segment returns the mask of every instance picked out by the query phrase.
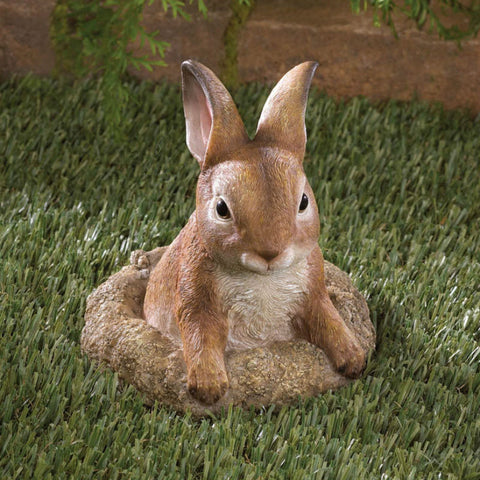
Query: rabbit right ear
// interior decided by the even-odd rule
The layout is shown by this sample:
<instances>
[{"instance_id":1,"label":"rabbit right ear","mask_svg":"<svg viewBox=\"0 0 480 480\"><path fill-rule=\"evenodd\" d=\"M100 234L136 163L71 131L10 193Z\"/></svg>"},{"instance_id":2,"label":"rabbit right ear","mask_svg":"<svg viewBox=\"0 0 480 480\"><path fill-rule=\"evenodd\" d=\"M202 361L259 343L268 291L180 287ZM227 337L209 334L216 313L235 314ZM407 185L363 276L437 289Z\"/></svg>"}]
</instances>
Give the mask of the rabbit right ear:
<instances>
[{"instance_id":1,"label":"rabbit right ear","mask_svg":"<svg viewBox=\"0 0 480 480\"><path fill-rule=\"evenodd\" d=\"M182 78L183 100L186 123L186 140L189 150L199 163L202 170L221 161L223 155L238 148L249 140L237 109L229 93L212 71L200 63L192 60L188 60L182 63Z\"/></svg>"}]
</instances>

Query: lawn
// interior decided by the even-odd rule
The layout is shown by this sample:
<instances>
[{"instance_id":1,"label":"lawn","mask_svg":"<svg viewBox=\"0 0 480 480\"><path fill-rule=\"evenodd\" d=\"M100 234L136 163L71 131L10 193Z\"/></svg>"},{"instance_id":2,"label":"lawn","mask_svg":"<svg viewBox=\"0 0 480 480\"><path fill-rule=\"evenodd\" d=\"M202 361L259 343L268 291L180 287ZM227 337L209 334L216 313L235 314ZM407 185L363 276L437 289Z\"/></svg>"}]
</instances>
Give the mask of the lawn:
<instances>
[{"instance_id":1,"label":"lawn","mask_svg":"<svg viewBox=\"0 0 480 480\"><path fill-rule=\"evenodd\" d=\"M0 478L5 479L310 479L480 479L480 118L414 102L373 105L361 98L341 104L315 90L311 94L307 111L308 142L305 168L317 198L322 226L320 242L326 258L347 271L368 302L378 335L377 348L363 378L338 391L298 402L295 407L246 412L233 408L220 417L197 420L157 405L149 409L132 387L121 386L116 374L101 370L82 354L79 343L87 294L127 262L132 249L151 249L171 242L193 210L198 167L186 148L184 120L178 86L129 83L132 100L124 116L123 134L115 136L105 130L96 82L88 82L74 87L66 82L28 78L0 83ZM248 130L252 133L268 88L251 84L234 93Z\"/></svg>"}]
</instances>

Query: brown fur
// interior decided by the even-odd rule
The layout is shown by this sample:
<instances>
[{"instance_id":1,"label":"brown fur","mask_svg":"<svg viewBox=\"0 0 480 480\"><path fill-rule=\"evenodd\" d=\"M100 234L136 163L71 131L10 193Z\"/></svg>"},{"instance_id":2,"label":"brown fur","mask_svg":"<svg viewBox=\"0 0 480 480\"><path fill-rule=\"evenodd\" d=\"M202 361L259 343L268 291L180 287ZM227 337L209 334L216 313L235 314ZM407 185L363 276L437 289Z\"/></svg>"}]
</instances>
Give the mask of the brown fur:
<instances>
[{"instance_id":1,"label":"brown fur","mask_svg":"<svg viewBox=\"0 0 480 480\"><path fill-rule=\"evenodd\" d=\"M323 349L330 359L337 370L348 377L355 378L361 374L365 363L365 354L352 333L345 324L330 299L326 289L324 275L324 260L320 248L315 248L309 257L309 274L310 282L308 295L309 301L305 303L296 320L302 334L307 340Z\"/></svg>"},{"instance_id":2,"label":"brown fur","mask_svg":"<svg viewBox=\"0 0 480 480\"><path fill-rule=\"evenodd\" d=\"M147 289L144 307L146 320L159 329L171 322L173 335L178 330L181 338L187 369L188 388L192 394L205 403L213 403L223 395L229 386L224 361L224 353L229 333L227 314L220 301L217 266L222 266L222 271L243 272L247 275L270 275L270 269L288 269L290 265L307 257L307 282L302 304L291 315L300 335L325 350L335 367L349 377L356 377L361 373L365 359L364 353L330 301L325 287L322 255L317 243L319 232L318 212L312 191L305 177L302 166L305 144L304 115L308 90L315 67L314 62L307 62L288 72L275 88L264 107L255 139L249 140L231 97L212 72L197 62L188 61L183 64L184 100L187 129L187 144L201 166L197 189L197 207L186 226L168 249L152 273ZM215 203L224 196L228 202L231 218L224 220L215 216ZM309 199L309 209L303 217L298 212L298 206L304 192Z\"/></svg>"}]
</instances>

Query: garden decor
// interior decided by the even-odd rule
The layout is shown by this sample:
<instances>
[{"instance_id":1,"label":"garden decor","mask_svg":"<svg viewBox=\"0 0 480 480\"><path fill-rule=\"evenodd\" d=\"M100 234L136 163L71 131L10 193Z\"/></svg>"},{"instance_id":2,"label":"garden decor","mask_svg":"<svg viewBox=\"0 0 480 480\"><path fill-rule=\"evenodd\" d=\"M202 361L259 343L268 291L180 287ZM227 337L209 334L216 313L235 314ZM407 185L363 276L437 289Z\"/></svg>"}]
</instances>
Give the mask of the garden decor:
<instances>
[{"instance_id":1,"label":"garden decor","mask_svg":"<svg viewBox=\"0 0 480 480\"><path fill-rule=\"evenodd\" d=\"M183 94L188 148L200 164L195 211L184 228L170 246L148 252L134 252L131 265L109 279L89 297L82 340L83 349L92 357L104 361L145 394L146 401L158 401L182 411L189 409L198 414L218 410L227 405L255 406L292 403L300 396L311 396L342 385L361 375L368 351L374 348L375 336L365 301L344 273L324 261L318 244L319 216L313 193L302 168L306 139L304 118L308 92L317 63L306 62L290 70L273 89L264 106L254 140L249 139L231 96L213 73L202 64L190 60L182 64Z\"/></svg>"}]
</instances>

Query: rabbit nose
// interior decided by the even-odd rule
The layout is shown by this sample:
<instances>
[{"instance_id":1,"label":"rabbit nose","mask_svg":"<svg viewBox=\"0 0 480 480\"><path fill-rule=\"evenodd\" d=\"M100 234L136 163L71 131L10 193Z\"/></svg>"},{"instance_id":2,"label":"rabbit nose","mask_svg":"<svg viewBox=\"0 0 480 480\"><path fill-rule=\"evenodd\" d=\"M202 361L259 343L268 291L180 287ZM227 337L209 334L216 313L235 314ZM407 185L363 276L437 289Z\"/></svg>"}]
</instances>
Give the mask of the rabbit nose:
<instances>
[{"instance_id":1,"label":"rabbit nose","mask_svg":"<svg viewBox=\"0 0 480 480\"><path fill-rule=\"evenodd\" d=\"M280 251L276 249L266 249L258 251L257 250L257 254L261 257L268 262L269 262L275 258L280 254Z\"/></svg>"}]
</instances>

